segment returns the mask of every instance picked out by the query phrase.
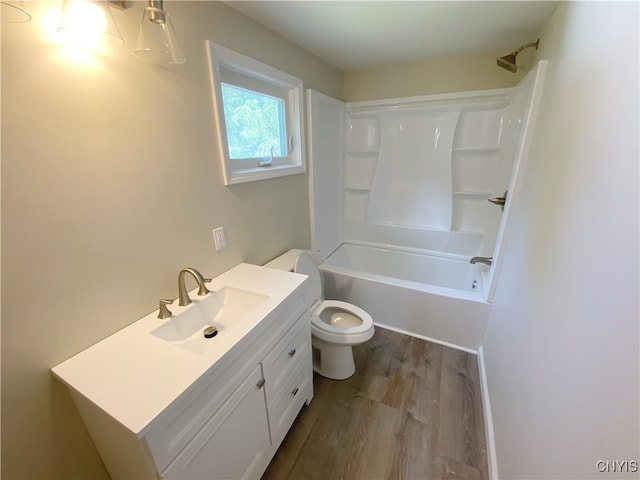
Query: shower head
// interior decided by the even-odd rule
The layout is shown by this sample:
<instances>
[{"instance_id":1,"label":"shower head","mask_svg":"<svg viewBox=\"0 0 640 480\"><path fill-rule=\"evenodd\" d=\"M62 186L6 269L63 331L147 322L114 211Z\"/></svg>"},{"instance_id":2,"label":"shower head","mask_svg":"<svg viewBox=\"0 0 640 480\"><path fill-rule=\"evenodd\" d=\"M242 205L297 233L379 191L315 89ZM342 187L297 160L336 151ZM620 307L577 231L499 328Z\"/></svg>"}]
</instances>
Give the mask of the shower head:
<instances>
[{"instance_id":1,"label":"shower head","mask_svg":"<svg viewBox=\"0 0 640 480\"><path fill-rule=\"evenodd\" d=\"M514 73L517 71L516 58L519 53L526 48L533 47L538 48L539 42L538 38L536 42L528 43L521 46L518 49L511 53L502 57L497 58L497 65L502 68Z\"/></svg>"},{"instance_id":2,"label":"shower head","mask_svg":"<svg viewBox=\"0 0 640 480\"><path fill-rule=\"evenodd\" d=\"M502 57L497 58L497 65L500 67L513 73L517 72L516 57L516 53L512 53Z\"/></svg>"}]
</instances>

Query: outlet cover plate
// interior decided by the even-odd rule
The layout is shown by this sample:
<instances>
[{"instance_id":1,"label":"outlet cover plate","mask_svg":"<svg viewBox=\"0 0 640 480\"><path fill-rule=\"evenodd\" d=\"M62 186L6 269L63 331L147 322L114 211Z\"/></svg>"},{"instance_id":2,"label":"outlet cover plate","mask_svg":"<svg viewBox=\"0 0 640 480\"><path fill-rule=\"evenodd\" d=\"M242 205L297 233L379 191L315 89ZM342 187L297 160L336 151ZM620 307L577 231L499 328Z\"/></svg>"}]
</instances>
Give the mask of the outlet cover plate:
<instances>
[{"instance_id":1,"label":"outlet cover plate","mask_svg":"<svg viewBox=\"0 0 640 480\"><path fill-rule=\"evenodd\" d=\"M220 250L226 247L227 245L225 232L223 227L219 227L212 230L216 251Z\"/></svg>"}]
</instances>

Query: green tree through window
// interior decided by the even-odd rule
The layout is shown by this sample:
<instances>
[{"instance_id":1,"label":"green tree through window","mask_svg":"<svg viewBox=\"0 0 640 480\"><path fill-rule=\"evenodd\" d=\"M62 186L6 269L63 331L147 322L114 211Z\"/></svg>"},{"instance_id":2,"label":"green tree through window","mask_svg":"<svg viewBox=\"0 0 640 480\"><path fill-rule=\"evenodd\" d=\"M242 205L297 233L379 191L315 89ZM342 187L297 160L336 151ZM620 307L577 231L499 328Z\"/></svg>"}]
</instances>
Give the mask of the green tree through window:
<instances>
[{"instance_id":1,"label":"green tree through window","mask_svg":"<svg viewBox=\"0 0 640 480\"><path fill-rule=\"evenodd\" d=\"M227 132L229 155L231 159L257 158L268 157L273 153L274 157L286 156L285 141L286 134L285 130L284 103L282 99L223 83L221 85L222 90L224 114Z\"/></svg>"}]
</instances>

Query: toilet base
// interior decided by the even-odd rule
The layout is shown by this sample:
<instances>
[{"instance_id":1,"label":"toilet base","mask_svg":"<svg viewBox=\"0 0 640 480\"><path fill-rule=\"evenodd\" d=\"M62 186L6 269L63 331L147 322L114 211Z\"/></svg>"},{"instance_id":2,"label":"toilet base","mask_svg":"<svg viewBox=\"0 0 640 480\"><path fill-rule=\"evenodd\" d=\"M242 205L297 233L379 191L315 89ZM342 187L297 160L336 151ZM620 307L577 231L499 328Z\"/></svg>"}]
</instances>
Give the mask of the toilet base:
<instances>
[{"instance_id":1,"label":"toilet base","mask_svg":"<svg viewBox=\"0 0 640 480\"><path fill-rule=\"evenodd\" d=\"M340 345L328 343L315 337L312 337L313 355L313 368L315 372L324 377L337 380L342 380L351 377L355 372L355 364L351 345Z\"/></svg>"}]
</instances>

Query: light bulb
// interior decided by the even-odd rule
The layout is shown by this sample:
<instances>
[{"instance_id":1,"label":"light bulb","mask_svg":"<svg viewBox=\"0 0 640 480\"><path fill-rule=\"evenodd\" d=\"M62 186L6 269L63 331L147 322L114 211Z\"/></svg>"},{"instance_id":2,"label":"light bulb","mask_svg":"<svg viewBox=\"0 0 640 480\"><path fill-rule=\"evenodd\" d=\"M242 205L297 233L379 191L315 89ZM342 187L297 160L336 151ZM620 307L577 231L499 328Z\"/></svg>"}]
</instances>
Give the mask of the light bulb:
<instances>
[{"instance_id":1,"label":"light bulb","mask_svg":"<svg viewBox=\"0 0 640 480\"><path fill-rule=\"evenodd\" d=\"M100 46L103 42L119 44L123 43L123 39L106 3L102 1L78 0L65 0L58 32L63 41L74 45L91 47Z\"/></svg>"}]
</instances>

